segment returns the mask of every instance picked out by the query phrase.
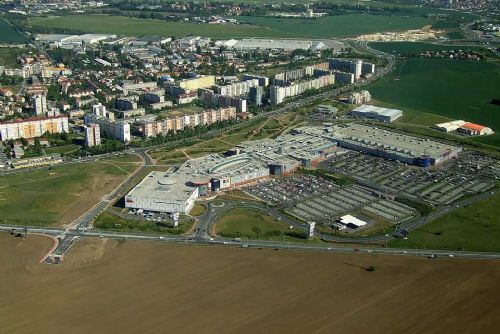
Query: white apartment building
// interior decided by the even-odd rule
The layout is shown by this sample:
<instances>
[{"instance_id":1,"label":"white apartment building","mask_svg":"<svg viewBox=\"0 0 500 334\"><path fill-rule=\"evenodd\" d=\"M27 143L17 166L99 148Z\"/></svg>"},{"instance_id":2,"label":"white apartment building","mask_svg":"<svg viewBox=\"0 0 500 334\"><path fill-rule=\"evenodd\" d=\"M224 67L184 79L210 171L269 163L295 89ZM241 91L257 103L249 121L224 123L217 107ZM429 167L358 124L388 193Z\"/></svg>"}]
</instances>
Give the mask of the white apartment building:
<instances>
[{"instance_id":1,"label":"white apartment building","mask_svg":"<svg viewBox=\"0 0 500 334\"><path fill-rule=\"evenodd\" d=\"M55 116L53 117L35 117L19 120L13 120L0 123L0 139L1 141L12 139L41 137L45 132L54 133L58 133L69 132L68 116Z\"/></svg>"},{"instance_id":2,"label":"white apartment building","mask_svg":"<svg viewBox=\"0 0 500 334\"><path fill-rule=\"evenodd\" d=\"M85 126L85 146L89 147L98 146L101 144L100 130L100 126L97 124L90 124Z\"/></svg>"},{"instance_id":3,"label":"white apartment building","mask_svg":"<svg viewBox=\"0 0 500 334\"><path fill-rule=\"evenodd\" d=\"M45 115L48 111L47 103L45 95L41 94L42 95L35 95L32 97L32 101L34 114L38 116L43 115Z\"/></svg>"}]
</instances>

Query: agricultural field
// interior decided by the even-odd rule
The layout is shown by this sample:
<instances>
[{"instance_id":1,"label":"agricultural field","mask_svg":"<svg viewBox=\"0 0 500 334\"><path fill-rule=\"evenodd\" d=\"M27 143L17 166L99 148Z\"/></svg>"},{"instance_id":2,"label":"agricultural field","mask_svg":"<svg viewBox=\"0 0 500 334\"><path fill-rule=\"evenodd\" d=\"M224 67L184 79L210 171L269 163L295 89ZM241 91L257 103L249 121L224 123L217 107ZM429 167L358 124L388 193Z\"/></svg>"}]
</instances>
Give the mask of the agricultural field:
<instances>
[{"instance_id":1,"label":"agricultural field","mask_svg":"<svg viewBox=\"0 0 500 334\"><path fill-rule=\"evenodd\" d=\"M484 48L478 46L462 45L439 44L435 43L423 42L373 42L368 44L372 48L383 52L390 53L396 55L417 54L426 51L438 51L461 50L484 50Z\"/></svg>"},{"instance_id":2,"label":"agricultural field","mask_svg":"<svg viewBox=\"0 0 500 334\"><path fill-rule=\"evenodd\" d=\"M285 32L275 32L269 29L247 25L231 25L201 24L177 22L168 22L160 20L131 18L118 16L90 15L75 16L34 18L29 21L32 26L39 29L44 27L48 32L51 29L66 29L71 32L119 34L129 36L158 35L175 36L182 37L192 34L215 38L268 37L274 36L287 37L293 36Z\"/></svg>"},{"instance_id":3,"label":"agricultural field","mask_svg":"<svg viewBox=\"0 0 500 334\"><path fill-rule=\"evenodd\" d=\"M398 16L364 15L354 14L350 15L328 16L315 20L288 18L256 17L240 17L241 21L270 29L277 34L288 34L294 37L325 38L337 38L352 37L364 34L386 31L402 31L412 29L418 29L434 22L432 19L421 16L409 16L411 17Z\"/></svg>"},{"instance_id":4,"label":"agricultural field","mask_svg":"<svg viewBox=\"0 0 500 334\"><path fill-rule=\"evenodd\" d=\"M66 255L64 263L58 267L36 263L51 246L51 239L30 235L25 239L0 233L0 321L3 333L52 333L55 326L71 329L71 334L116 332L121 334L170 332L190 333L375 333L494 333L500 325L498 314L498 282L500 278L500 267L497 260L428 259L405 256L375 256L376 272L365 271L372 261L370 254L350 254L189 246L151 242L86 239L78 241Z\"/></svg>"},{"instance_id":5,"label":"agricultural field","mask_svg":"<svg viewBox=\"0 0 500 334\"><path fill-rule=\"evenodd\" d=\"M90 15L77 15L65 17L42 17L29 19L29 24L38 29L44 29L49 32L53 29L65 29L69 32L85 32L121 34L129 36L136 36L161 34L166 35L185 36L190 34L201 35L217 39L226 38L261 37L291 38L295 37L320 38L335 38L352 37L364 34L385 31L401 31L420 28L437 22L433 18L413 13L409 16L393 16L353 14L323 17L315 20L287 18L261 17L243 16L238 18L241 22L250 24L230 25L198 24L193 23L173 22L151 19L142 19L118 16Z\"/></svg>"},{"instance_id":6,"label":"agricultural field","mask_svg":"<svg viewBox=\"0 0 500 334\"><path fill-rule=\"evenodd\" d=\"M306 234L305 230L291 230L288 225L275 219L275 218L262 212L247 208L235 208L221 214L215 225L215 232L224 237L228 237L232 238L237 237L252 239L282 239L291 241L295 239L306 239Z\"/></svg>"},{"instance_id":7,"label":"agricultural field","mask_svg":"<svg viewBox=\"0 0 500 334\"><path fill-rule=\"evenodd\" d=\"M0 177L0 210L4 223L42 226L67 224L73 221L100 200L102 196L108 193L116 187L131 173L138 167L138 163L133 164L118 162L110 160L101 160L94 162L57 166L47 170L32 171L28 174L24 173L19 173Z\"/></svg>"},{"instance_id":8,"label":"agricultural field","mask_svg":"<svg viewBox=\"0 0 500 334\"><path fill-rule=\"evenodd\" d=\"M451 119L461 119L489 126L495 131L500 131L500 107L490 104L491 98L498 97L500 84L500 64L485 62L475 62L432 59L408 59L400 62L393 73L367 86L377 104L388 107L401 108L406 115L400 120L403 122L426 126ZM495 135L473 139L486 144L500 146L500 135Z\"/></svg>"},{"instance_id":9,"label":"agricultural field","mask_svg":"<svg viewBox=\"0 0 500 334\"><path fill-rule=\"evenodd\" d=\"M500 199L500 194L496 194L488 199L472 204L467 207L458 209L447 214L415 230L410 232L408 240L396 239L389 243L390 247L412 248L443 249L452 251L462 249L470 251L500 252L500 246L500 209L498 205Z\"/></svg>"},{"instance_id":10,"label":"agricultural field","mask_svg":"<svg viewBox=\"0 0 500 334\"><path fill-rule=\"evenodd\" d=\"M20 44L24 43L28 40L27 39L6 21L4 19L0 18L0 44L6 43L11 44Z\"/></svg>"}]
</instances>

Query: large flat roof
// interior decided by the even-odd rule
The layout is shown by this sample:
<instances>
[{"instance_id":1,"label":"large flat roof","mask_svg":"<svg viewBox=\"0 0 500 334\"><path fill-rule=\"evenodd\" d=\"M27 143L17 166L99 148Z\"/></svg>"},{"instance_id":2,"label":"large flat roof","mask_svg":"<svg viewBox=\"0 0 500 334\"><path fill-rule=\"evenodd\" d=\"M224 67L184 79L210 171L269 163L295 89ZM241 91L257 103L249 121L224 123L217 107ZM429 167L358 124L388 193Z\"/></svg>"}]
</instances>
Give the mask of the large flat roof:
<instances>
[{"instance_id":1,"label":"large flat roof","mask_svg":"<svg viewBox=\"0 0 500 334\"><path fill-rule=\"evenodd\" d=\"M396 109L392 109L374 106L372 105L362 105L352 110L352 111L363 113L369 113L376 114L384 116L394 116L401 115L403 111Z\"/></svg>"},{"instance_id":2,"label":"large flat roof","mask_svg":"<svg viewBox=\"0 0 500 334\"><path fill-rule=\"evenodd\" d=\"M191 195L195 188L186 185L186 180L182 175L174 173L170 174L165 172L153 171L146 177L135 187L130 191L129 195L133 196L163 200L169 200L186 201Z\"/></svg>"},{"instance_id":3,"label":"large flat roof","mask_svg":"<svg viewBox=\"0 0 500 334\"><path fill-rule=\"evenodd\" d=\"M420 157L424 155L428 155L434 158L444 156L461 148L454 146L431 140L407 135L375 127L353 123L334 131L336 138L359 145L396 153L400 155L412 157Z\"/></svg>"}]
</instances>

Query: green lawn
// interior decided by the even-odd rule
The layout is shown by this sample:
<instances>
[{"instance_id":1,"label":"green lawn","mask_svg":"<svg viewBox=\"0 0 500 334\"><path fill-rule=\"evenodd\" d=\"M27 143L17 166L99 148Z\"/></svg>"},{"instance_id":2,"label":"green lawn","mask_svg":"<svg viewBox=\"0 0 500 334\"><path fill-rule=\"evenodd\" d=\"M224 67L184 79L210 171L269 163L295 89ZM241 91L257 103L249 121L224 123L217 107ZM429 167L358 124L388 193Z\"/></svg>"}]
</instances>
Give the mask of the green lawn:
<instances>
[{"instance_id":1,"label":"green lawn","mask_svg":"<svg viewBox=\"0 0 500 334\"><path fill-rule=\"evenodd\" d=\"M76 16L56 17L44 17L34 18L29 21L34 27L41 28L46 28L49 32L51 28L64 29L71 31L99 33L120 34L130 36L155 35L180 36L186 36L191 34L200 35L213 38L250 37L257 36L261 37L280 36L292 36L284 32L277 33L265 28L246 25L233 25L201 24L177 22L169 22L160 20L131 18L118 16L96 15L74 15Z\"/></svg>"},{"instance_id":2,"label":"green lawn","mask_svg":"<svg viewBox=\"0 0 500 334\"><path fill-rule=\"evenodd\" d=\"M175 228L162 223L147 221L127 220L107 212L103 212L96 220L94 224L95 228L108 231L119 231L143 233L158 234L165 234L180 235L190 230L194 222L195 221L188 217L183 218L179 222L179 226Z\"/></svg>"},{"instance_id":3,"label":"green lawn","mask_svg":"<svg viewBox=\"0 0 500 334\"><path fill-rule=\"evenodd\" d=\"M138 155L134 154L121 154L106 158L106 161L114 162L133 163L138 163L142 162L142 160Z\"/></svg>"},{"instance_id":4,"label":"green lawn","mask_svg":"<svg viewBox=\"0 0 500 334\"><path fill-rule=\"evenodd\" d=\"M298 231L290 230L287 224L276 220L275 218L264 213L256 210L245 208L236 208L222 214L220 216L216 223L216 229L217 233L224 237L238 237L252 239L263 239L288 238L292 240L295 239L305 239L305 231L303 230Z\"/></svg>"},{"instance_id":5,"label":"green lawn","mask_svg":"<svg viewBox=\"0 0 500 334\"><path fill-rule=\"evenodd\" d=\"M6 21L5 20L0 18L0 43L4 43L21 44L25 43L27 40L24 35L21 34Z\"/></svg>"},{"instance_id":6,"label":"green lawn","mask_svg":"<svg viewBox=\"0 0 500 334\"><path fill-rule=\"evenodd\" d=\"M206 211L206 206L202 204L196 203L191 210L190 209L189 215L194 216L199 216L203 215Z\"/></svg>"},{"instance_id":7,"label":"green lawn","mask_svg":"<svg viewBox=\"0 0 500 334\"><path fill-rule=\"evenodd\" d=\"M138 167L131 165L118 167L104 160L103 161L57 166L49 170L39 170L26 173L19 173L0 177L0 204L1 220L5 223L34 225L41 226L54 225L71 222L101 199L100 198L115 188L132 171Z\"/></svg>"},{"instance_id":8,"label":"green lawn","mask_svg":"<svg viewBox=\"0 0 500 334\"><path fill-rule=\"evenodd\" d=\"M366 87L371 93L375 100L384 106L400 108L404 111L405 115L401 121L424 125L428 125L449 119L461 119L489 126L496 131L500 131L500 107L488 103L492 98L500 96L500 64L485 62L475 62L431 59L408 59L400 62L393 73L373 83ZM491 145L500 146L500 135L495 135L473 139Z\"/></svg>"},{"instance_id":9,"label":"green lawn","mask_svg":"<svg viewBox=\"0 0 500 334\"><path fill-rule=\"evenodd\" d=\"M52 154L54 153L65 154L77 151L80 147L79 145L73 144L68 144L70 145L58 146L46 148L44 150L46 154Z\"/></svg>"},{"instance_id":10,"label":"green lawn","mask_svg":"<svg viewBox=\"0 0 500 334\"><path fill-rule=\"evenodd\" d=\"M500 252L500 205L500 194L496 194L488 199L473 204L468 207L458 209L443 216L409 233L408 240L396 239L389 243L389 247L402 248L416 248L439 249L451 250L464 249L470 251L483 251Z\"/></svg>"},{"instance_id":11,"label":"green lawn","mask_svg":"<svg viewBox=\"0 0 500 334\"><path fill-rule=\"evenodd\" d=\"M318 38L339 37L351 37L366 34L385 31L401 31L420 28L426 25L434 22L432 19L421 16L409 16L411 17L397 16L367 15L352 14L350 15L328 16L315 20L288 18L256 17L240 17L240 21L251 23L256 25L270 28L276 33L288 33L296 37L314 37Z\"/></svg>"},{"instance_id":12,"label":"green lawn","mask_svg":"<svg viewBox=\"0 0 500 334\"><path fill-rule=\"evenodd\" d=\"M18 62L17 64L17 59L16 59L19 54L22 53L22 49L18 48L0 48L0 66L3 66L7 68L20 68L20 64ZM0 30L1 32L1 27Z\"/></svg>"}]
</instances>

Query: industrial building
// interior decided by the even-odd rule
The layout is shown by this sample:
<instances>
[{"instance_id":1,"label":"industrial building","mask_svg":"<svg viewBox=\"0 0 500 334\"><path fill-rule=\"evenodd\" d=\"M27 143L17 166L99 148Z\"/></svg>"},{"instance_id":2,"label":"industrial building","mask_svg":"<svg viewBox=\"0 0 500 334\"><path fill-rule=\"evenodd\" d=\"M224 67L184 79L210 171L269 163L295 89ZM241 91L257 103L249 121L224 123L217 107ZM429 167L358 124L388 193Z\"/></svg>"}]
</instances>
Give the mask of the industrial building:
<instances>
[{"instance_id":1,"label":"industrial building","mask_svg":"<svg viewBox=\"0 0 500 334\"><path fill-rule=\"evenodd\" d=\"M456 132L467 135L490 135L495 133L491 128L485 126L463 121L464 120L457 120L453 121L436 124L432 128L445 132Z\"/></svg>"},{"instance_id":2,"label":"industrial building","mask_svg":"<svg viewBox=\"0 0 500 334\"><path fill-rule=\"evenodd\" d=\"M234 39L222 41L217 41L215 45L224 46L237 50L262 50L269 49L267 50L291 51L300 49L305 50L319 50L329 48L335 51L340 51L344 48L344 44L341 42L333 40L309 40L287 39L275 39L253 38L247 38L239 40Z\"/></svg>"},{"instance_id":3,"label":"industrial building","mask_svg":"<svg viewBox=\"0 0 500 334\"><path fill-rule=\"evenodd\" d=\"M454 157L463 150L462 148L445 144L438 142L393 132L375 127L358 124L351 124L337 127L334 131L338 145L345 148L388 159L395 160L408 164L426 167L432 165L436 165Z\"/></svg>"},{"instance_id":4,"label":"industrial building","mask_svg":"<svg viewBox=\"0 0 500 334\"><path fill-rule=\"evenodd\" d=\"M356 108L351 111L351 116L355 118L360 118L380 121L389 123L403 116L403 112L401 110L384 108L378 107L371 105L365 105L365 104Z\"/></svg>"},{"instance_id":5,"label":"industrial building","mask_svg":"<svg viewBox=\"0 0 500 334\"><path fill-rule=\"evenodd\" d=\"M457 129L457 132L468 135L476 136L479 135L489 135L494 134L493 130L490 128L481 125L468 122L467 122Z\"/></svg>"}]
</instances>

